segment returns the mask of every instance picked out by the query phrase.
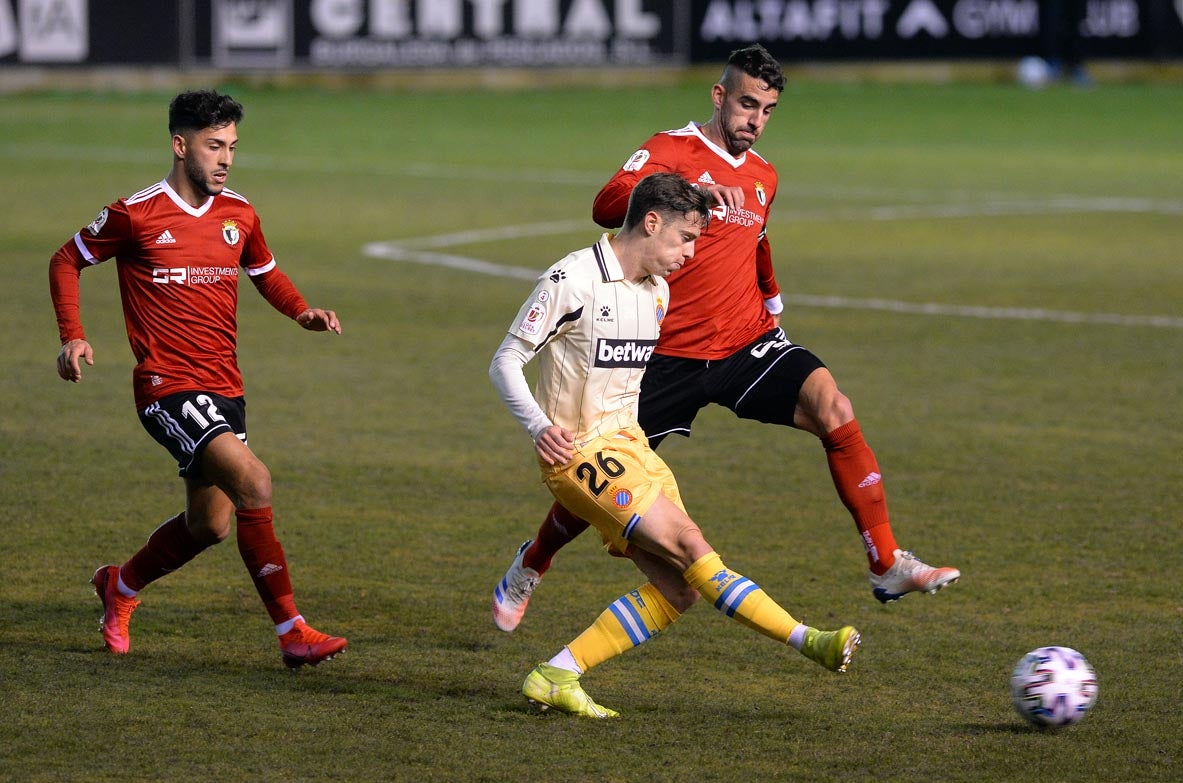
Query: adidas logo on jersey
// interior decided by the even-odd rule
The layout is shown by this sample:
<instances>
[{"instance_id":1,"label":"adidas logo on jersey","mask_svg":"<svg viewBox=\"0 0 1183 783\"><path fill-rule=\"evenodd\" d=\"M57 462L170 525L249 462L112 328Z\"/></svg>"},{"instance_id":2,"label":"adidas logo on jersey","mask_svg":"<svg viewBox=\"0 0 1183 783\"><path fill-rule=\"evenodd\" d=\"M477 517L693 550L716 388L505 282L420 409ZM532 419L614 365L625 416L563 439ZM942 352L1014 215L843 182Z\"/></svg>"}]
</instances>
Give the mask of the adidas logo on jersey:
<instances>
[{"instance_id":1,"label":"adidas logo on jersey","mask_svg":"<svg viewBox=\"0 0 1183 783\"><path fill-rule=\"evenodd\" d=\"M698 179L697 182L703 185L712 185L716 184L708 171L704 171Z\"/></svg>"},{"instance_id":2,"label":"adidas logo on jersey","mask_svg":"<svg viewBox=\"0 0 1183 783\"><path fill-rule=\"evenodd\" d=\"M170 230L166 229L155 241L155 244L159 245L164 244L174 244L178 241L172 235Z\"/></svg>"}]
</instances>

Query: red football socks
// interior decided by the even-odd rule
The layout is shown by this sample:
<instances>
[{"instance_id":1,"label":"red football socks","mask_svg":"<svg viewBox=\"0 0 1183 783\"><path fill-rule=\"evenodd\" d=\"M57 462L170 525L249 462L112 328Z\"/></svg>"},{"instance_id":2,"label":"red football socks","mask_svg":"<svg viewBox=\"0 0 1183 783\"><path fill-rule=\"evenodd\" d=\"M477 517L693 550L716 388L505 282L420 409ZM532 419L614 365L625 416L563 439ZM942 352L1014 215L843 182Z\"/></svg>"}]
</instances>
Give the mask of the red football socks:
<instances>
[{"instance_id":1,"label":"red football socks","mask_svg":"<svg viewBox=\"0 0 1183 783\"><path fill-rule=\"evenodd\" d=\"M127 587L138 592L152 582L180 568L209 546L196 540L188 529L184 511L161 524L150 536L146 544L121 567L120 576Z\"/></svg>"},{"instance_id":2,"label":"red football socks","mask_svg":"<svg viewBox=\"0 0 1183 783\"><path fill-rule=\"evenodd\" d=\"M863 438L856 419L832 431L822 438L832 478L840 498L852 515L862 537L871 570L878 575L884 572L892 565L897 547L889 522L886 499L881 476L874 454Z\"/></svg>"},{"instance_id":3,"label":"red football socks","mask_svg":"<svg viewBox=\"0 0 1183 783\"><path fill-rule=\"evenodd\" d=\"M236 510L237 524L237 541L240 555L273 622L278 625L298 615L295 604L286 560L283 549L274 532L272 511L271 507L252 509L240 509Z\"/></svg>"},{"instance_id":4,"label":"red football socks","mask_svg":"<svg viewBox=\"0 0 1183 783\"><path fill-rule=\"evenodd\" d=\"M573 514L556 501L552 506L540 527L533 543L523 554L523 565L534 570L541 575L549 569L553 556L564 546L575 538L587 528L589 524Z\"/></svg>"}]
</instances>

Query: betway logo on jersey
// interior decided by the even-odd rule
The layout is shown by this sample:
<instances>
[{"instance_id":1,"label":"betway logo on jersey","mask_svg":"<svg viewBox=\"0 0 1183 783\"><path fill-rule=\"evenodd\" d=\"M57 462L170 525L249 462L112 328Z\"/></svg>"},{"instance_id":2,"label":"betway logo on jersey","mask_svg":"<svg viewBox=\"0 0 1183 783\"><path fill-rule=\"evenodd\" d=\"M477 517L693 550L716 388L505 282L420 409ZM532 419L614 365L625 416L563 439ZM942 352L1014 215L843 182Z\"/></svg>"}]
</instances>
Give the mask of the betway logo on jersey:
<instances>
[{"instance_id":1,"label":"betway logo on jersey","mask_svg":"<svg viewBox=\"0 0 1183 783\"><path fill-rule=\"evenodd\" d=\"M620 367L643 368L651 357L657 342L656 340L624 340L601 338L598 342L595 361L595 366L602 368L613 368Z\"/></svg>"},{"instance_id":2,"label":"betway logo on jersey","mask_svg":"<svg viewBox=\"0 0 1183 783\"><path fill-rule=\"evenodd\" d=\"M224 278L236 278L238 274L238 267L206 266L194 266L192 267L160 268L152 268L152 278L154 283L161 284L201 285L218 283Z\"/></svg>"}]
</instances>

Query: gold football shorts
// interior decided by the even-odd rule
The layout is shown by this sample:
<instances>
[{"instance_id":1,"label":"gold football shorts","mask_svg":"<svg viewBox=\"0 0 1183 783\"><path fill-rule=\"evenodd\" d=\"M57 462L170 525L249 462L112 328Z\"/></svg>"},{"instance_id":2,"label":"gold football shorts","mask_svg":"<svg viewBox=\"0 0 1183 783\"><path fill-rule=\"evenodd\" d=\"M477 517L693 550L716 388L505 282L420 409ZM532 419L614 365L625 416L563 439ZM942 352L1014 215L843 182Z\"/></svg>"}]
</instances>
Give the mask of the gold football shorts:
<instances>
[{"instance_id":1,"label":"gold football shorts","mask_svg":"<svg viewBox=\"0 0 1183 783\"><path fill-rule=\"evenodd\" d=\"M613 554L627 556L630 546L629 539L636 526L661 493L685 511L674 476L666 464L649 446L643 431L637 425L593 440L576 450L573 460L561 466L550 466L540 460L544 482L555 498L570 511L593 525L600 532L606 547Z\"/></svg>"}]
</instances>

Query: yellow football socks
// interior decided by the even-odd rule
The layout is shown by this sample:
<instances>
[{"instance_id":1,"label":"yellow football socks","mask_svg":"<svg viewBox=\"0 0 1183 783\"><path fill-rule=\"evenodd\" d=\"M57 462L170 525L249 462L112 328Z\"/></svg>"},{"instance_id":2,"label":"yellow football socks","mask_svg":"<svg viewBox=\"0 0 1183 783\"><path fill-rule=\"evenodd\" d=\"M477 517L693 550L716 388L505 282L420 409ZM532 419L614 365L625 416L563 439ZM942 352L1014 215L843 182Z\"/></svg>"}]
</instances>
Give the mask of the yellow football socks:
<instances>
[{"instance_id":1,"label":"yellow football socks","mask_svg":"<svg viewBox=\"0 0 1183 783\"><path fill-rule=\"evenodd\" d=\"M652 584L648 583L638 589L624 595L611 604L596 620L593 624L568 645L568 649L584 673L595 666L644 642L673 623L680 615Z\"/></svg>"},{"instance_id":2,"label":"yellow football socks","mask_svg":"<svg viewBox=\"0 0 1183 783\"><path fill-rule=\"evenodd\" d=\"M769 637L786 644L792 632L801 623L790 615L756 584L742 575L727 568L717 553L711 552L699 559L683 573L687 582L718 610Z\"/></svg>"}]
</instances>

